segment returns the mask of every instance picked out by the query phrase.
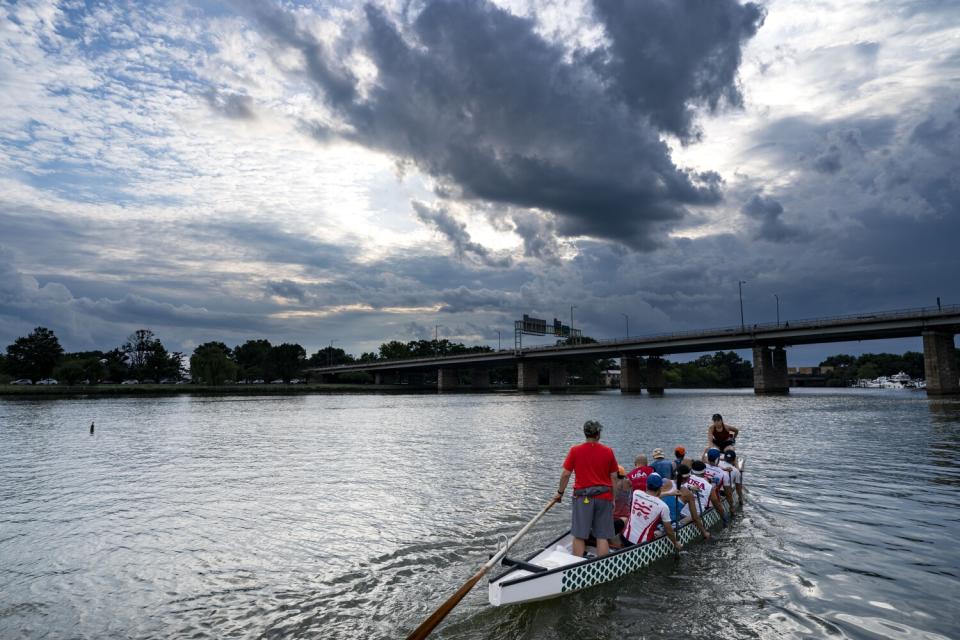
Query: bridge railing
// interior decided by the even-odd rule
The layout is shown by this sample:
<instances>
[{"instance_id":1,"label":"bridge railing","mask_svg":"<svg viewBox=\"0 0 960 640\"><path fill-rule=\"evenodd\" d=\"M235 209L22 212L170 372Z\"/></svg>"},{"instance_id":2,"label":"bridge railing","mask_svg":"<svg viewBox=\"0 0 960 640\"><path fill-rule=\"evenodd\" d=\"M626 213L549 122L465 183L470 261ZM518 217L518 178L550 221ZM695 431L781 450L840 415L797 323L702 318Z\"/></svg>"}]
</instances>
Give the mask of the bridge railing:
<instances>
[{"instance_id":1,"label":"bridge railing","mask_svg":"<svg viewBox=\"0 0 960 640\"><path fill-rule=\"evenodd\" d=\"M747 336L762 332L787 329L807 329L842 325L855 321L882 321L906 318L931 317L960 313L960 305L943 305L939 307L918 307L876 312L839 315L786 321L780 323L772 322L751 324L744 327L739 325L707 329L641 335L622 338L601 339L591 343L575 345L545 345L524 347L522 352L540 351L581 348L593 344L606 346L631 345L641 342L650 342L683 338L732 336L739 335ZM317 367L326 370L398 364L411 364L435 361L440 358L468 357L486 354L503 354L514 353L514 349L501 349L497 351L441 355L416 358L401 358L344 364L331 367Z\"/></svg>"}]
</instances>

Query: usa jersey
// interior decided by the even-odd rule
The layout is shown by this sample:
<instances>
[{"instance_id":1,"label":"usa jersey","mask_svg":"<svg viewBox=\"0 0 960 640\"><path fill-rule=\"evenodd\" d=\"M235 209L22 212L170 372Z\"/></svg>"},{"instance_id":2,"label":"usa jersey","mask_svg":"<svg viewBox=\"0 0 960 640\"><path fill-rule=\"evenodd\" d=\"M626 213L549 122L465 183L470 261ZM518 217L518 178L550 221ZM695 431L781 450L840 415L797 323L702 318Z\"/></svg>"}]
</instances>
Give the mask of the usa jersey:
<instances>
[{"instance_id":1,"label":"usa jersey","mask_svg":"<svg viewBox=\"0 0 960 640\"><path fill-rule=\"evenodd\" d=\"M720 468L728 474L728 479L732 485L738 485L742 484L742 477L739 470L736 466L724 461L719 464Z\"/></svg>"},{"instance_id":2,"label":"usa jersey","mask_svg":"<svg viewBox=\"0 0 960 640\"><path fill-rule=\"evenodd\" d=\"M708 464L704 472L704 477L708 478L711 482L717 486L719 490L719 495L724 495L723 488L729 486L730 482L727 473L722 469L720 467Z\"/></svg>"},{"instance_id":3,"label":"usa jersey","mask_svg":"<svg viewBox=\"0 0 960 640\"><path fill-rule=\"evenodd\" d=\"M712 483L705 477L691 474L687 479L683 486L693 492L698 501L698 513L702 513L707 507L709 503L709 499L712 489ZM680 514L684 517L690 516L689 506L686 504Z\"/></svg>"},{"instance_id":4,"label":"usa jersey","mask_svg":"<svg viewBox=\"0 0 960 640\"><path fill-rule=\"evenodd\" d=\"M658 497L652 496L640 491L634 491L631 506L631 511L623 535L632 543L646 542L653 539L658 524L670 521L670 510L666 503Z\"/></svg>"}]
</instances>

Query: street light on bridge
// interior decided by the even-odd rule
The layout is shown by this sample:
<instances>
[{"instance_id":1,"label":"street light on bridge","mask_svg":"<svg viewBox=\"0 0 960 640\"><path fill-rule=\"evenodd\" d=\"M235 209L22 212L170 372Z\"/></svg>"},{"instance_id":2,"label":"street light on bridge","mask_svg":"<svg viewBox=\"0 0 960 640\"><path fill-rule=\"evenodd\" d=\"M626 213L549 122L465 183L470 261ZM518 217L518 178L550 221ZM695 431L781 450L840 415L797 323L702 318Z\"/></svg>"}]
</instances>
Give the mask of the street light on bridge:
<instances>
[{"instance_id":1,"label":"street light on bridge","mask_svg":"<svg viewBox=\"0 0 960 640\"><path fill-rule=\"evenodd\" d=\"M741 327L742 332L745 332L745 327L743 310L742 293L742 284L746 284L746 281L738 280L738 289L740 305Z\"/></svg>"},{"instance_id":2,"label":"street light on bridge","mask_svg":"<svg viewBox=\"0 0 960 640\"><path fill-rule=\"evenodd\" d=\"M574 344L574 310L578 307L575 305L571 305L570 310L570 334L568 342L571 344Z\"/></svg>"},{"instance_id":3,"label":"street light on bridge","mask_svg":"<svg viewBox=\"0 0 960 640\"><path fill-rule=\"evenodd\" d=\"M621 315L623 315L625 319L626 336L628 340L629 338L629 315L621 312Z\"/></svg>"},{"instance_id":4,"label":"street light on bridge","mask_svg":"<svg viewBox=\"0 0 960 640\"><path fill-rule=\"evenodd\" d=\"M776 307L777 327L781 326L780 325L780 314L779 310L780 302L778 294L773 294L776 300Z\"/></svg>"}]
</instances>

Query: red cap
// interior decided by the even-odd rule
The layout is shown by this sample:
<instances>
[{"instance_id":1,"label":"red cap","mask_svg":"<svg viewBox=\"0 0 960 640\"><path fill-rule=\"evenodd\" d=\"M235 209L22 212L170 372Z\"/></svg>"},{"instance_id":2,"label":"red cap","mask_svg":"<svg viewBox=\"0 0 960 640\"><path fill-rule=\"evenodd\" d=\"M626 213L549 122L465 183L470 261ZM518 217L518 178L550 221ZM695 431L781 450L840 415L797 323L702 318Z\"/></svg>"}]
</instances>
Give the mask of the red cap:
<instances>
[{"instance_id":1,"label":"red cap","mask_svg":"<svg viewBox=\"0 0 960 640\"><path fill-rule=\"evenodd\" d=\"M686 452L685 448L682 446L678 446L675 450L675 454L677 454L681 456L684 456Z\"/></svg>"}]
</instances>

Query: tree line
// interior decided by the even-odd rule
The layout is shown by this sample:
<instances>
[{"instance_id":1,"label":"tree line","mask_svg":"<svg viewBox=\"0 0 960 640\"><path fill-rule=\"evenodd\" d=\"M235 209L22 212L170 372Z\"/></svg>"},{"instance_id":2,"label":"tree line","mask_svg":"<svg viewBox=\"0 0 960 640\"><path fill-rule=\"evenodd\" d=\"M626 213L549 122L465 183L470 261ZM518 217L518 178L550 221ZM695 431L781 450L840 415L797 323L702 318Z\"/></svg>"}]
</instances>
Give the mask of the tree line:
<instances>
[{"instance_id":1,"label":"tree line","mask_svg":"<svg viewBox=\"0 0 960 640\"><path fill-rule=\"evenodd\" d=\"M16 339L0 357L0 374L8 381L15 378L29 379L34 382L51 376L64 384L122 382L128 380L143 382L173 382L188 379L210 385L279 380L288 383L303 376L306 368L353 363L489 352L494 350L486 345L470 346L446 340L387 341L375 352L363 352L358 358L333 345L320 349L308 357L305 348L296 343L273 344L267 339L251 339L232 348L220 341L210 341L197 346L189 356L179 351L168 351L154 332L140 328L114 349L66 353L52 330L37 326L30 334ZM691 362L677 363L664 359L665 382L671 387L703 388L710 387L750 387L753 383L753 366L733 351L702 356ZM833 367L827 381L830 386L847 386L855 379L870 379L903 371L915 379L924 377L923 353L907 352L901 355L884 353L853 356L842 354L831 356L820 363L820 367ZM605 370L618 368L614 359L598 359L567 362L567 374L579 384L602 385ZM509 366L491 371L495 383L512 384L516 379L515 368ZM340 380L346 382L369 382L372 378L366 373L340 374ZM585 336L577 339L578 343L593 343L595 339ZM641 376L645 377L645 362L641 360ZM954 351L960 368L960 350Z\"/></svg>"}]
</instances>

